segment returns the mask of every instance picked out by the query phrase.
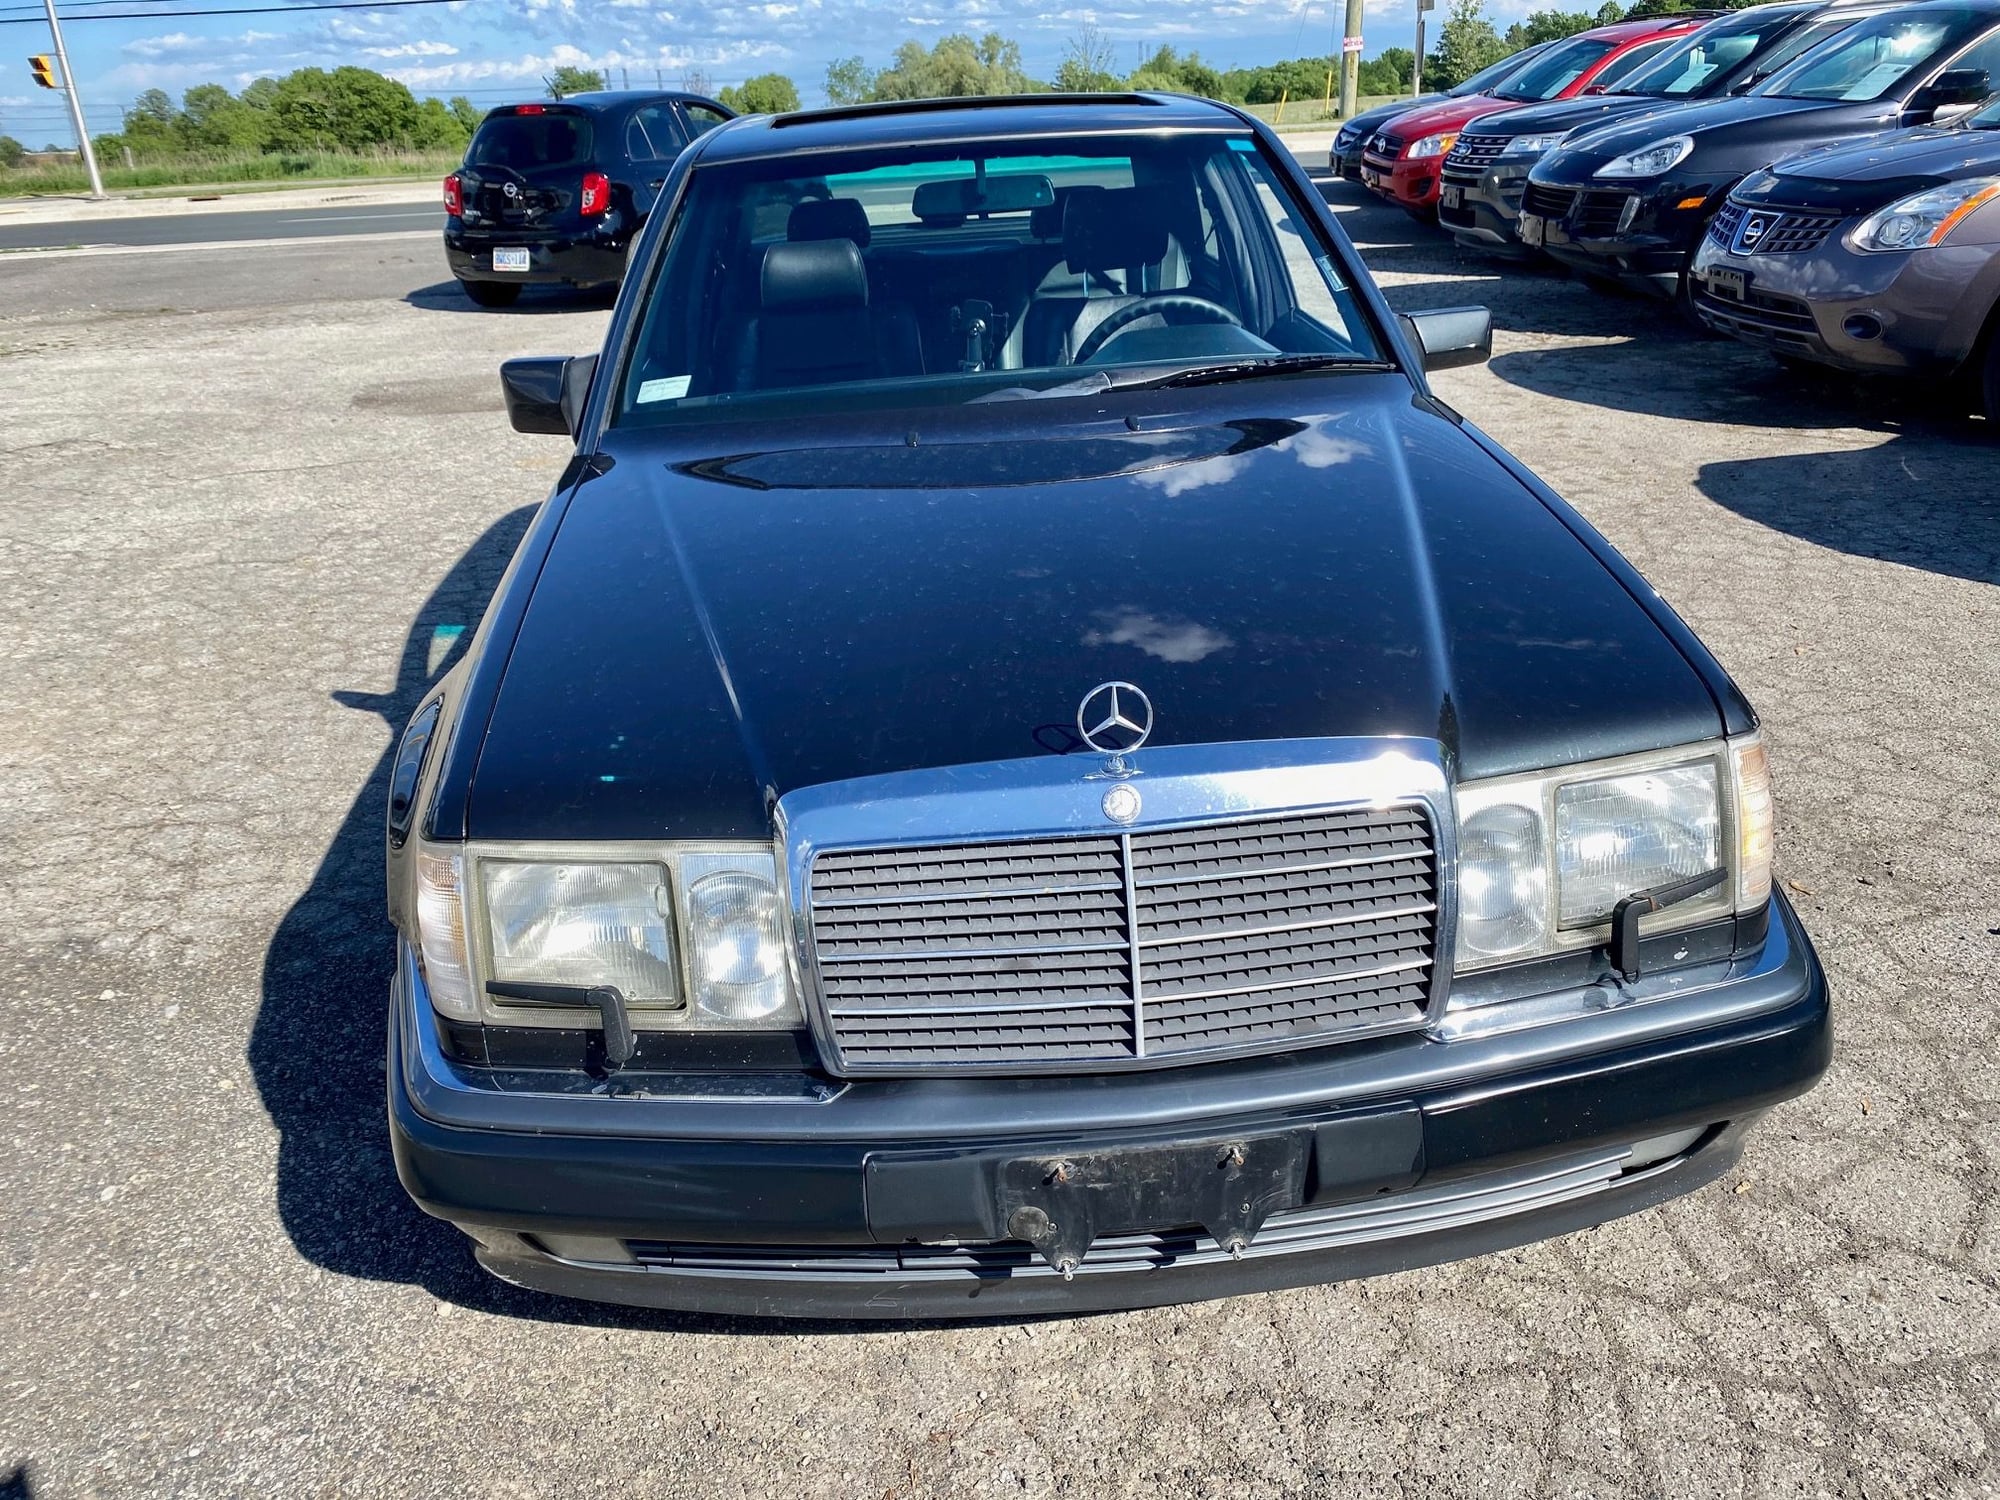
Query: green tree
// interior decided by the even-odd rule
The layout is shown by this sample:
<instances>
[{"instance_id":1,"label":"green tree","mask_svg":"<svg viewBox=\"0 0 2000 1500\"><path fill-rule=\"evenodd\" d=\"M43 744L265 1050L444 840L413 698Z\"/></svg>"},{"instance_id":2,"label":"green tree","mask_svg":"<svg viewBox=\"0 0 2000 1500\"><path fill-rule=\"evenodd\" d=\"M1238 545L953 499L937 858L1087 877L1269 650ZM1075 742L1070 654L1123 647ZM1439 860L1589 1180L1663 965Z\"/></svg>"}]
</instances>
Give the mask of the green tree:
<instances>
[{"instance_id":1,"label":"green tree","mask_svg":"<svg viewBox=\"0 0 2000 1500\"><path fill-rule=\"evenodd\" d=\"M928 50L919 40L906 41L898 48L891 66L874 76L872 98L893 100L1014 94L1037 91L1039 87L1023 70L1018 44L991 31L976 41L965 33L946 36Z\"/></svg>"},{"instance_id":2,"label":"green tree","mask_svg":"<svg viewBox=\"0 0 2000 1500\"><path fill-rule=\"evenodd\" d=\"M329 72L315 68L300 69L279 81L272 99L270 146L280 150L362 150L387 146L410 146L417 132L418 108L413 96L405 85L367 69L345 66Z\"/></svg>"},{"instance_id":3,"label":"green tree","mask_svg":"<svg viewBox=\"0 0 2000 1500\"><path fill-rule=\"evenodd\" d=\"M197 152L253 152L262 150L268 138L269 115L231 95L226 87L218 84L202 84L189 89L184 95L179 130L188 149Z\"/></svg>"},{"instance_id":4,"label":"green tree","mask_svg":"<svg viewBox=\"0 0 2000 1500\"><path fill-rule=\"evenodd\" d=\"M730 109L747 114L778 114L799 110L800 99L796 86L788 76L774 72L748 78L740 87L724 87L716 98Z\"/></svg>"},{"instance_id":5,"label":"green tree","mask_svg":"<svg viewBox=\"0 0 2000 1500\"><path fill-rule=\"evenodd\" d=\"M1130 88L1155 91L1187 93L1208 97L1221 97L1225 87L1222 75L1202 61L1196 52L1181 58L1171 46L1162 46L1136 69L1128 81Z\"/></svg>"},{"instance_id":6,"label":"green tree","mask_svg":"<svg viewBox=\"0 0 2000 1500\"><path fill-rule=\"evenodd\" d=\"M1112 45L1092 22L1085 21L1065 45L1064 55L1054 79L1054 87L1063 92L1085 93L1118 91L1124 83L1115 72L1115 53Z\"/></svg>"},{"instance_id":7,"label":"green tree","mask_svg":"<svg viewBox=\"0 0 2000 1500\"><path fill-rule=\"evenodd\" d=\"M12 168L18 166L26 154L26 148L20 141L9 135L0 135L0 168Z\"/></svg>"},{"instance_id":8,"label":"green tree","mask_svg":"<svg viewBox=\"0 0 2000 1500\"><path fill-rule=\"evenodd\" d=\"M1364 60L1359 67L1358 92L1364 95L1396 94L1408 91L1411 86L1414 54L1409 48L1391 47L1385 49L1377 58Z\"/></svg>"},{"instance_id":9,"label":"green tree","mask_svg":"<svg viewBox=\"0 0 2000 1500\"><path fill-rule=\"evenodd\" d=\"M267 76L254 79L244 87L239 97L242 103L252 108L268 113L274 106L279 86L277 79Z\"/></svg>"},{"instance_id":10,"label":"green tree","mask_svg":"<svg viewBox=\"0 0 2000 1500\"><path fill-rule=\"evenodd\" d=\"M446 103L434 97L429 97L419 102L409 142L415 149L433 151L461 151L470 139L470 133L458 117Z\"/></svg>"},{"instance_id":11,"label":"green tree","mask_svg":"<svg viewBox=\"0 0 2000 1500\"><path fill-rule=\"evenodd\" d=\"M1450 10L1440 30L1438 48L1425 63L1425 80L1439 88L1450 88L1487 66L1502 59L1509 51L1485 13L1483 0L1451 0Z\"/></svg>"},{"instance_id":12,"label":"green tree","mask_svg":"<svg viewBox=\"0 0 2000 1500\"><path fill-rule=\"evenodd\" d=\"M169 95L156 88L142 92L125 115L123 126L123 143L138 158L156 158L181 154L185 149L180 116Z\"/></svg>"},{"instance_id":13,"label":"green tree","mask_svg":"<svg viewBox=\"0 0 2000 1500\"><path fill-rule=\"evenodd\" d=\"M1510 25L1504 37L1504 43L1508 53L1542 42L1556 41L1603 23L1590 13L1548 10L1532 13L1523 20Z\"/></svg>"},{"instance_id":14,"label":"green tree","mask_svg":"<svg viewBox=\"0 0 2000 1500\"><path fill-rule=\"evenodd\" d=\"M564 63L542 79L551 98L560 99L574 94L605 90L606 84L601 71Z\"/></svg>"},{"instance_id":15,"label":"green tree","mask_svg":"<svg viewBox=\"0 0 2000 1500\"><path fill-rule=\"evenodd\" d=\"M449 109L464 131L468 140L483 119L485 112L465 96L454 96L449 102Z\"/></svg>"},{"instance_id":16,"label":"green tree","mask_svg":"<svg viewBox=\"0 0 2000 1500\"><path fill-rule=\"evenodd\" d=\"M860 56L849 56L835 61L827 67L824 82L824 89L830 103L834 105L848 105L866 102L874 97L875 76Z\"/></svg>"}]
</instances>

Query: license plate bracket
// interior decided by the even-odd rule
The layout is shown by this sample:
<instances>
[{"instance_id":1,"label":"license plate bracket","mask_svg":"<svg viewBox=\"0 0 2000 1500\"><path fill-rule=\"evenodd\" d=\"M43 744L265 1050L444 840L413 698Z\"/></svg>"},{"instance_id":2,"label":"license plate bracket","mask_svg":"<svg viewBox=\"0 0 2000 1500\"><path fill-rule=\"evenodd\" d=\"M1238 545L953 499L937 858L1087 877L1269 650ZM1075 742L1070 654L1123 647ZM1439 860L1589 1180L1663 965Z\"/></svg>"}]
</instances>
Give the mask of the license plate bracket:
<instances>
[{"instance_id":1,"label":"license plate bracket","mask_svg":"<svg viewBox=\"0 0 2000 1500\"><path fill-rule=\"evenodd\" d=\"M496 247L492 252L492 269L497 272L526 272L530 270L530 250L526 247Z\"/></svg>"},{"instance_id":2,"label":"license plate bracket","mask_svg":"<svg viewBox=\"0 0 2000 1500\"><path fill-rule=\"evenodd\" d=\"M1534 247L1540 247L1545 244L1546 228L1546 220L1540 215L1524 212L1519 215L1517 223L1517 233L1524 244Z\"/></svg>"},{"instance_id":3,"label":"license plate bracket","mask_svg":"<svg viewBox=\"0 0 2000 1500\"><path fill-rule=\"evenodd\" d=\"M1440 207L1457 210L1463 206L1463 187L1455 184L1447 184L1440 187Z\"/></svg>"},{"instance_id":4,"label":"license plate bracket","mask_svg":"<svg viewBox=\"0 0 2000 1500\"><path fill-rule=\"evenodd\" d=\"M1712 295L1738 302L1746 301L1749 277L1747 273L1735 268L1716 266L1707 269L1704 278Z\"/></svg>"},{"instance_id":5,"label":"license plate bracket","mask_svg":"<svg viewBox=\"0 0 2000 1500\"><path fill-rule=\"evenodd\" d=\"M1309 1140L1301 1131L1267 1136L1221 1137L1205 1141L1019 1158L1003 1163L998 1182L1000 1217L1008 1235L1031 1243L1052 1268L1071 1276L1098 1234L1200 1225L1222 1247L1240 1255L1271 1213L1299 1206L1303 1200Z\"/></svg>"}]
</instances>

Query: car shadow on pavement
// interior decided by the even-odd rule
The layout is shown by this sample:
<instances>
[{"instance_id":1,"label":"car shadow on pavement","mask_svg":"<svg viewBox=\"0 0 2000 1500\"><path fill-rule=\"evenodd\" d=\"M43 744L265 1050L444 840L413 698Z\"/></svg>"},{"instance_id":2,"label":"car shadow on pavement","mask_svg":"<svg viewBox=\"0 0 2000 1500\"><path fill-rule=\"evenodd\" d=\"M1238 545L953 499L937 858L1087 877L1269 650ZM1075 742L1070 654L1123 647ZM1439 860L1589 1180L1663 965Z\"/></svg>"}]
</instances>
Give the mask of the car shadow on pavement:
<instances>
[{"instance_id":1,"label":"car shadow on pavement","mask_svg":"<svg viewBox=\"0 0 2000 1500\"><path fill-rule=\"evenodd\" d=\"M260 1007L247 1045L247 1059L268 1115L279 1133L275 1198L281 1222L300 1256L337 1276L416 1285L445 1303L496 1315L600 1327L834 1335L880 1329L875 1322L786 1322L709 1316L594 1304L515 1289L477 1268L464 1235L418 1210L400 1187L388 1141L385 1100L387 992L394 959L394 933L385 916L383 846L386 791L397 736L429 687L461 657L536 508L524 507L493 523L440 581L411 623L388 693L336 692L339 703L380 719L388 732L385 748L356 793L309 885L280 922L266 955ZM968 1325L990 1319L944 1320Z\"/></svg>"},{"instance_id":2,"label":"car shadow on pavement","mask_svg":"<svg viewBox=\"0 0 2000 1500\"><path fill-rule=\"evenodd\" d=\"M615 299L616 287L583 290L560 286L524 286L519 300L507 308L485 308L473 302L456 279L449 279L407 292L402 300L409 306L423 310L498 316L570 313L608 308Z\"/></svg>"},{"instance_id":3,"label":"car shadow on pavement","mask_svg":"<svg viewBox=\"0 0 2000 1500\"><path fill-rule=\"evenodd\" d=\"M2000 584L2000 486L1994 482L1996 445L1976 437L1957 439L1924 434L1900 436L1870 448L1710 462L1699 470L1696 483L1705 496L1746 519L1828 549L1980 583Z\"/></svg>"}]
</instances>

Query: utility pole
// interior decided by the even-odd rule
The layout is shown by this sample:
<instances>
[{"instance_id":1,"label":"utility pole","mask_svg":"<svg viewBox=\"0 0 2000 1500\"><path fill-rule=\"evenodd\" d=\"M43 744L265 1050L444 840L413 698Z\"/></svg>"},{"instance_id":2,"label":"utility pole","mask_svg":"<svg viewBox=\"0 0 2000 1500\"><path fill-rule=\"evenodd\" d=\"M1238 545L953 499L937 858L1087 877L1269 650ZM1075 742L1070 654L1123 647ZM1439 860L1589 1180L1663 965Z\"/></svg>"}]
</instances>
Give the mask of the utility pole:
<instances>
[{"instance_id":1,"label":"utility pole","mask_svg":"<svg viewBox=\"0 0 2000 1500\"><path fill-rule=\"evenodd\" d=\"M1340 119L1347 120L1354 118L1354 93L1362 77L1362 0L1348 0L1348 27L1340 39Z\"/></svg>"},{"instance_id":2,"label":"utility pole","mask_svg":"<svg viewBox=\"0 0 2000 1500\"><path fill-rule=\"evenodd\" d=\"M1412 72L1412 98L1418 97L1422 94L1421 81L1425 52L1425 13L1433 9L1435 0L1416 0L1417 10L1415 45L1415 55Z\"/></svg>"},{"instance_id":3,"label":"utility pole","mask_svg":"<svg viewBox=\"0 0 2000 1500\"><path fill-rule=\"evenodd\" d=\"M62 80L82 159L88 173L92 200L102 200L106 197L82 108L74 75L68 60L58 19L55 0L44 0Z\"/></svg>"}]
</instances>

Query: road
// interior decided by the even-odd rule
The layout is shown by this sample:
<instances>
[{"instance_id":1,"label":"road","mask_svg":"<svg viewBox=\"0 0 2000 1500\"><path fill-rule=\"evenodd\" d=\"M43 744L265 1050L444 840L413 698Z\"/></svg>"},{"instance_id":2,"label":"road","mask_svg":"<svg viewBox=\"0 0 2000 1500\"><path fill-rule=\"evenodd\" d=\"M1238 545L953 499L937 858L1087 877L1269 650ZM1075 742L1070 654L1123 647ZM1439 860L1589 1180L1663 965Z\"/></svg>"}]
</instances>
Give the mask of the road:
<instances>
[{"instance_id":1,"label":"road","mask_svg":"<svg viewBox=\"0 0 2000 1500\"><path fill-rule=\"evenodd\" d=\"M384 754L459 630L475 621L564 447L506 429L494 369L505 356L591 350L605 327L604 302L538 294L509 314L475 310L418 240L0 263L0 748L0 1496L224 1495L1183 1496L1973 1496L2000 1488L2000 956L1993 725L2000 720L2000 508L1992 445L1933 398L1788 377L1754 351L1693 337L1648 306L1462 257L1401 216L1328 188L1400 308L1487 302L1499 323L1492 364L1440 375L1438 391L1567 494L1695 625L1760 706L1778 770L1778 873L1819 942L1837 994L1838 1058L1823 1086L1764 1121L1736 1174L1663 1209L1511 1253L1370 1282L1071 1321L927 1328L763 1325L538 1300L482 1278L455 1233L413 1211L396 1183L382 1133L382 1012L391 941L380 915Z\"/></svg>"},{"instance_id":2,"label":"road","mask_svg":"<svg viewBox=\"0 0 2000 1500\"><path fill-rule=\"evenodd\" d=\"M104 245L159 246L407 232L443 228L442 208L405 204L337 205L298 209L191 212L115 218L79 219L57 223L9 224L0 219L0 252Z\"/></svg>"}]
</instances>

